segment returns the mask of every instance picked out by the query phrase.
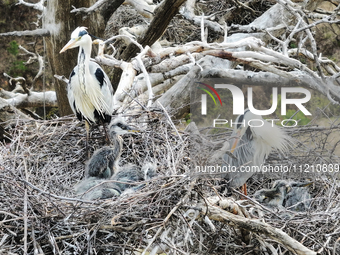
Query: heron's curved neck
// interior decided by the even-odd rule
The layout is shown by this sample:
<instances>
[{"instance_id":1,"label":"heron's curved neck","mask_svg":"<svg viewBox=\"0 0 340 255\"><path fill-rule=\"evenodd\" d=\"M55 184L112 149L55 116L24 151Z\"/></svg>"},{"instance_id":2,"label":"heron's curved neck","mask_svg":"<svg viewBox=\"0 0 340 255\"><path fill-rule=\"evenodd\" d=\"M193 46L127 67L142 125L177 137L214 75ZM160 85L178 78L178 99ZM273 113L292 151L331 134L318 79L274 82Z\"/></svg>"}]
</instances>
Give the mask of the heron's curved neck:
<instances>
[{"instance_id":1,"label":"heron's curved neck","mask_svg":"<svg viewBox=\"0 0 340 255\"><path fill-rule=\"evenodd\" d=\"M115 152L116 152L115 158L119 158L122 150L123 144L123 140L121 136L115 133L112 137L112 135L111 133L112 138L111 136L111 146L114 148L116 148Z\"/></svg>"},{"instance_id":2,"label":"heron's curved neck","mask_svg":"<svg viewBox=\"0 0 340 255\"><path fill-rule=\"evenodd\" d=\"M92 44L91 42L80 46L79 48L78 59L78 65L79 81L82 87L85 88L85 78L89 73L89 65L91 52Z\"/></svg>"}]
</instances>

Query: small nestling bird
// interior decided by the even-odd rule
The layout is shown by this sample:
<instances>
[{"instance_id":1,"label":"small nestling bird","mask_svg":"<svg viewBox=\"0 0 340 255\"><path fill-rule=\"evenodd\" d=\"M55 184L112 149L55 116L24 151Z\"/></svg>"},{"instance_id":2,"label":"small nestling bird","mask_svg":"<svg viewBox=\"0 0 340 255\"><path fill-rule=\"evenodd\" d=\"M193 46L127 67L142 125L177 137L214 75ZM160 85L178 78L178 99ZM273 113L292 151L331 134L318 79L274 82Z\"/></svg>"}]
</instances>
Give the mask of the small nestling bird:
<instances>
[{"instance_id":1,"label":"small nestling bird","mask_svg":"<svg viewBox=\"0 0 340 255\"><path fill-rule=\"evenodd\" d=\"M290 189L285 198L284 203L283 205L288 209L294 210L297 211L306 211L309 207L311 203L311 194L309 193L308 186L314 183L312 182L299 182L291 181L287 183L289 183Z\"/></svg>"},{"instance_id":2,"label":"small nestling bird","mask_svg":"<svg viewBox=\"0 0 340 255\"><path fill-rule=\"evenodd\" d=\"M108 179L117 172L118 164L117 166L122 151L123 145L123 141L121 135L138 132L137 130L127 125L123 118L119 116L120 117L115 118L109 126L109 130L108 130L110 142L110 146L105 146L95 151L94 153L86 165L85 172L85 178L94 177Z\"/></svg>"},{"instance_id":3,"label":"small nestling bird","mask_svg":"<svg viewBox=\"0 0 340 255\"><path fill-rule=\"evenodd\" d=\"M87 178L76 185L75 188L76 194L81 195L81 197L88 200L103 199L119 196L123 193L127 193L128 191L133 192L142 188L146 185L138 182L148 181L156 175L156 165L151 163L145 163L141 168L131 164L126 165L120 168L118 172L109 179L103 179L96 177L91 177Z\"/></svg>"},{"instance_id":4,"label":"small nestling bird","mask_svg":"<svg viewBox=\"0 0 340 255\"><path fill-rule=\"evenodd\" d=\"M273 184L271 189L262 189L255 192L254 195L255 200L267 206L272 207L285 207L297 211L303 211L307 210L310 204L311 196L306 187L312 184L312 182L300 182L281 180L276 180Z\"/></svg>"},{"instance_id":5,"label":"small nestling bird","mask_svg":"<svg viewBox=\"0 0 340 255\"><path fill-rule=\"evenodd\" d=\"M125 165L120 168L119 171L110 179L118 181L116 184L119 188L122 193L128 189L130 189L137 190L143 187L145 185L141 184L137 185L136 183L152 179L156 174L156 165L151 163L145 163L141 168L136 166L137 165L129 164Z\"/></svg>"},{"instance_id":6,"label":"small nestling bird","mask_svg":"<svg viewBox=\"0 0 340 255\"><path fill-rule=\"evenodd\" d=\"M63 47L60 53L72 48L79 47L78 60L78 64L73 70L70 75L67 89L68 93L68 99L72 110L79 120L85 120L85 125L87 133L87 138L86 143L88 143L90 124L97 123L109 123L114 109L114 92L110 80L102 68L96 63L90 60L92 45L92 39L85 27L78 27L72 32L70 41Z\"/></svg>"},{"instance_id":7,"label":"small nestling bird","mask_svg":"<svg viewBox=\"0 0 340 255\"><path fill-rule=\"evenodd\" d=\"M116 196L120 196L121 192L118 187L116 187L115 183L107 182L105 182L109 180L99 178L97 177L90 177L83 180L75 186L75 191L77 195L81 195L81 199L82 198L86 200L105 199L110 198Z\"/></svg>"},{"instance_id":8,"label":"small nestling bird","mask_svg":"<svg viewBox=\"0 0 340 255\"><path fill-rule=\"evenodd\" d=\"M255 200L267 206L272 207L282 207L284 204L285 199L287 195L287 194L290 190L291 189L289 183L284 181L276 181L271 189L262 189L255 192L254 195Z\"/></svg>"}]
</instances>

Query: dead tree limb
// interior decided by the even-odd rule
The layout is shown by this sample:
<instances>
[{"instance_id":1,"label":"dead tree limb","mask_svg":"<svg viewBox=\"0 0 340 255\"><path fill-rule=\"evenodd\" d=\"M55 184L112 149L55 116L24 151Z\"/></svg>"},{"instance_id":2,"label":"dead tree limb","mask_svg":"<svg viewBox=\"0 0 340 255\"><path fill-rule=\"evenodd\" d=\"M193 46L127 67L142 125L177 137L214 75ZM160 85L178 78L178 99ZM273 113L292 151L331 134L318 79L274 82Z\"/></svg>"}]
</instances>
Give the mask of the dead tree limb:
<instances>
[{"instance_id":1,"label":"dead tree limb","mask_svg":"<svg viewBox=\"0 0 340 255\"><path fill-rule=\"evenodd\" d=\"M238 215L235 215L220 208L207 203L208 204L201 205L200 208L201 215L207 215L210 220L214 220L222 222L229 225L234 226L238 228L242 228L247 230L258 234L262 234L278 242L295 254L302 255L316 255L317 253L309 249L303 245L299 242L292 238L280 229L275 228L266 223L256 220L249 219Z\"/></svg>"},{"instance_id":2,"label":"dead tree limb","mask_svg":"<svg viewBox=\"0 0 340 255\"><path fill-rule=\"evenodd\" d=\"M5 100L0 97L0 122L6 122L12 120L18 119L19 118L23 120L30 120L31 118L27 115L23 113L16 108L14 107Z\"/></svg>"},{"instance_id":3,"label":"dead tree limb","mask_svg":"<svg viewBox=\"0 0 340 255\"><path fill-rule=\"evenodd\" d=\"M179 7L183 4L185 0L165 0L155 9L154 13L154 17L144 35L140 37L137 41L143 46L149 45L149 46L153 44L161 37L168 26L173 17L178 13ZM139 49L136 45L130 43L128 47L124 51L121 56L121 59L128 61L135 56Z\"/></svg>"},{"instance_id":4,"label":"dead tree limb","mask_svg":"<svg viewBox=\"0 0 340 255\"><path fill-rule=\"evenodd\" d=\"M9 92L2 89L0 89L0 97L5 97L8 99L2 99L4 100L9 104L17 108L37 107L41 107L45 106L50 107L58 107L56 95L55 91L37 92L31 91L27 94Z\"/></svg>"},{"instance_id":5,"label":"dead tree limb","mask_svg":"<svg viewBox=\"0 0 340 255\"><path fill-rule=\"evenodd\" d=\"M17 37L26 36L33 37L46 36L50 36L50 31L47 29L34 29L36 30L31 30L17 31L2 33L0 33L0 37L3 36L3 37L12 36L19 36Z\"/></svg>"}]
</instances>

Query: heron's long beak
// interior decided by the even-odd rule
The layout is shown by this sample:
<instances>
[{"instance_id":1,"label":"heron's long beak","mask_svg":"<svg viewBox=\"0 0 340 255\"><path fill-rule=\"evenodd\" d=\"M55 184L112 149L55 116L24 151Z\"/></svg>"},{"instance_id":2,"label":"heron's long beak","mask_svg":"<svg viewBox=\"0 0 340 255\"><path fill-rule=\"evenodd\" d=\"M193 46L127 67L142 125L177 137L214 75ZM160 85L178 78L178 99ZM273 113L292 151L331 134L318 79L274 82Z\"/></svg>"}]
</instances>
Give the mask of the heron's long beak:
<instances>
[{"instance_id":1,"label":"heron's long beak","mask_svg":"<svg viewBox=\"0 0 340 255\"><path fill-rule=\"evenodd\" d=\"M136 128L132 126L126 125L125 128L126 131L130 133L138 133L141 131Z\"/></svg>"},{"instance_id":2,"label":"heron's long beak","mask_svg":"<svg viewBox=\"0 0 340 255\"><path fill-rule=\"evenodd\" d=\"M307 183L301 183L296 186L300 187L306 187L314 183L315 182L309 182Z\"/></svg>"},{"instance_id":3,"label":"heron's long beak","mask_svg":"<svg viewBox=\"0 0 340 255\"><path fill-rule=\"evenodd\" d=\"M75 45L77 41L78 40L72 39L61 49L62 50L58 53L62 53L64 52L68 49L75 47Z\"/></svg>"},{"instance_id":4,"label":"heron's long beak","mask_svg":"<svg viewBox=\"0 0 340 255\"><path fill-rule=\"evenodd\" d=\"M231 148L231 153L233 153L235 149L236 148L238 143L241 136L241 130L238 130L236 133L236 138L234 138L234 142Z\"/></svg>"},{"instance_id":5,"label":"heron's long beak","mask_svg":"<svg viewBox=\"0 0 340 255\"><path fill-rule=\"evenodd\" d=\"M139 133L140 131L135 129L131 129L129 130L128 131L128 132L135 133Z\"/></svg>"}]
</instances>

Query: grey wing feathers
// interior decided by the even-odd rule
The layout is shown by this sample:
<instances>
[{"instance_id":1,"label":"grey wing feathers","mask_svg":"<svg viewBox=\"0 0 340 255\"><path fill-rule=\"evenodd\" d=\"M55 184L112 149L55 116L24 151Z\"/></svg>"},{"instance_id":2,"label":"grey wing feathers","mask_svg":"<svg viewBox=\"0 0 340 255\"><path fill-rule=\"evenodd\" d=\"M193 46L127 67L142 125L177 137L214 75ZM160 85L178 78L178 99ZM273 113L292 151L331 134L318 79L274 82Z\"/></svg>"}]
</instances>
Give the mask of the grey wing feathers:
<instances>
[{"instance_id":1,"label":"grey wing feathers","mask_svg":"<svg viewBox=\"0 0 340 255\"><path fill-rule=\"evenodd\" d=\"M232 154L236 157L234 158L230 157L227 153L223 157L224 163L225 161L224 165L228 165L236 167L236 171L239 171L237 172L227 172L226 176L224 178L230 181L229 185L230 187L234 187L236 188L242 186L253 174L253 172L240 172L239 170L240 166L247 165L252 165L253 153L253 145L251 141L246 140L242 137L239 141L237 146Z\"/></svg>"},{"instance_id":2,"label":"grey wing feathers","mask_svg":"<svg viewBox=\"0 0 340 255\"><path fill-rule=\"evenodd\" d=\"M121 192L117 186L114 183L104 182L105 180L94 177L90 177L82 181L75 186L75 190L76 194L81 195L81 198L88 200L103 199L110 198L114 196L118 196L122 193Z\"/></svg>"}]
</instances>

